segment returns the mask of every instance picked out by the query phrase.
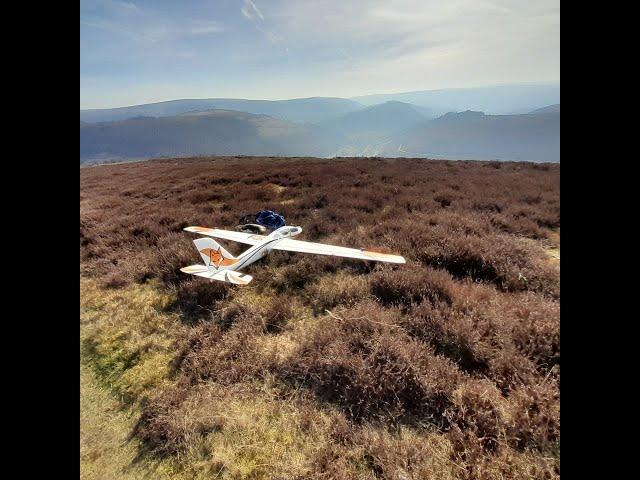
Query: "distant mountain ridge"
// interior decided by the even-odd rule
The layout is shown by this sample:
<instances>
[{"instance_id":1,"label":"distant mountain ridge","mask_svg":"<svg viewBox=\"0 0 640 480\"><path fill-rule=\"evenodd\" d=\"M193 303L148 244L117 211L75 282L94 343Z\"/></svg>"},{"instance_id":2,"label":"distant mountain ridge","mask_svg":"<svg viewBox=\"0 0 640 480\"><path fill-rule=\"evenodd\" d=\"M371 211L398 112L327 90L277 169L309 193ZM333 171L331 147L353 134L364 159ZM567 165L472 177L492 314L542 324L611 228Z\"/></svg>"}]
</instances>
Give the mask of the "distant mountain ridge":
<instances>
[{"instance_id":1,"label":"distant mountain ridge","mask_svg":"<svg viewBox=\"0 0 640 480\"><path fill-rule=\"evenodd\" d=\"M533 114L539 114L556 113L560 114L560 105L559 103L557 104L551 105L534 110L528 113Z\"/></svg>"},{"instance_id":2,"label":"distant mountain ridge","mask_svg":"<svg viewBox=\"0 0 640 480\"><path fill-rule=\"evenodd\" d=\"M326 97L299 98L283 100L258 100L223 98L193 99L182 99L114 108L80 110L80 120L88 123L121 120L138 116L150 116L154 117L178 115L182 113L215 109L224 109L242 111L254 114L263 114L289 121L301 123L307 122L316 123L390 101L396 101L410 104L424 114L428 112L430 117L436 117L451 111L476 110L491 114L509 114L528 113L539 108L560 103L560 86L555 84L549 85L542 85L517 85L431 90L359 96L350 98Z\"/></svg>"},{"instance_id":3,"label":"distant mountain ridge","mask_svg":"<svg viewBox=\"0 0 640 480\"><path fill-rule=\"evenodd\" d=\"M265 155L288 156L390 156L545 161L559 161L560 103L537 102L520 114L497 115L477 108L468 107L440 112L437 100L431 105L419 105L397 100L387 100L369 106L347 99L320 97L275 101L232 99L179 100L103 110L81 110L80 128L81 138L81 162L195 155ZM425 91L402 94L422 98L442 91ZM476 98L479 89L467 89L468 99ZM521 99L519 105L534 103L532 99ZM501 87L495 87L492 94L506 91ZM511 95L519 90L512 86ZM366 97L363 104L373 100ZM387 96L374 96L381 100Z\"/></svg>"},{"instance_id":4,"label":"distant mountain ridge","mask_svg":"<svg viewBox=\"0 0 640 480\"><path fill-rule=\"evenodd\" d=\"M513 114L526 113L542 106L560 103L560 84L535 84L533 85L512 85L466 88L460 88L404 92L389 94L379 94L351 97L351 99L365 105L372 105L391 100L399 101L430 108L436 113L443 114L450 111L475 110L484 112L488 114Z\"/></svg>"},{"instance_id":5,"label":"distant mountain ridge","mask_svg":"<svg viewBox=\"0 0 640 480\"><path fill-rule=\"evenodd\" d=\"M123 107L107 109L100 109L80 110L80 120L89 123L123 120L139 116L158 117L172 116L190 112L205 111L214 109L242 111L253 114L261 114L289 121L301 123L315 123L360 109L365 107L350 99L327 97L306 98L274 101L218 98L204 99L185 99Z\"/></svg>"}]
</instances>

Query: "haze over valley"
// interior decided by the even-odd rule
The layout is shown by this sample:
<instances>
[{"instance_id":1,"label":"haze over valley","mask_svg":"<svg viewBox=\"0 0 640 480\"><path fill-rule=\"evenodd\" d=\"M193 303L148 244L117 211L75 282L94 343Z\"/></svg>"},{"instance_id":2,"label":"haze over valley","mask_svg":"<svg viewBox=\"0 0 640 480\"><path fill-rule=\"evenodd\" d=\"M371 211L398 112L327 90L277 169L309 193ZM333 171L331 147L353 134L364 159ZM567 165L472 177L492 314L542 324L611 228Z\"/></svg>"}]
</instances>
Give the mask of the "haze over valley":
<instances>
[{"instance_id":1,"label":"haze over valley","mask_svg":"<svg viewBox=\"0 0 640 480\"><path fill-rule=\"evenodd\" d=\"M166 157L210 155L315 156L319 157L350 156L423 157L459 159L514 160L559 162L560 114L558 85L511 85L505 86L411 92L349 98L319 97L271 101L221 98L177 100L117 108L80 110L80 164Z\"/></svg>"}]
</instances>

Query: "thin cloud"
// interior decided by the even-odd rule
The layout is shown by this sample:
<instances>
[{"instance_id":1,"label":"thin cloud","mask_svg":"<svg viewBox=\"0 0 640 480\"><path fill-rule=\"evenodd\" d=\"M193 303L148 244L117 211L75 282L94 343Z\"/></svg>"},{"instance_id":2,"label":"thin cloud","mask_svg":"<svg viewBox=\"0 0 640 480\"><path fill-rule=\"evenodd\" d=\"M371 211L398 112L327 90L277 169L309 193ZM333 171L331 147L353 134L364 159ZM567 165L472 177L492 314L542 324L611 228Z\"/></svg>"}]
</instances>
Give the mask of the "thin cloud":
<instances>
[{"instance_id":1,"label":"thin cloud","mask_svg":"<svg viewBox=\"0 0 640 480\"><path fill-rule=\"evenodd\" d=\"M216 22L192 21L191 27L187 27L189 35L206 35L208 34L224 32L226 29L224 26Z\"/></svg>"},{"instance_id":2,"label":"thin cloud","mask_svg":"<svg viewBox=\"0 0 640 480\"><path fill-rule=\"evenodd\" d=\"M226 27L219 22L186 17L180 18L171 17L147 7L142 7L131 3L112 0L100 0L94 3L101 8L100 12L89 12L81 15L81 24L90 27L99 29L138 41L154 43L171 41L181 38L214 34L225 31Z\"/></svg>"},{"instance_id":3,"label":"thin cloud","mask_svg":"<svg viewBox=\"0 0 640 480\"><path fill-rule=\"evenodd\" d=\"M81 0L81 73L96 81L81 83L81 89L91 90L96 99L148 98L145 89L160 77L164 83L155 86L154 95L164 98L191 96L249 96L253 98L286 98L317 95L346 96L373 93L530 82L559 82L559 0L448 0L270 0L267 6L259 0L185 0L181 2L158 2L144 0Z\"/></svg>"},{"instance_id":4,"label":"thin cloud","mask_svg":"<svg viewBox=\"0 0 640 480\"><path fill-rule=\"evenodd\" d=\"M251 0L244 0L244 3L241 9L242 14L249 20L253 21L257 18L264 21L264 16L255 3Z\"/></svg>"}]
</instances>

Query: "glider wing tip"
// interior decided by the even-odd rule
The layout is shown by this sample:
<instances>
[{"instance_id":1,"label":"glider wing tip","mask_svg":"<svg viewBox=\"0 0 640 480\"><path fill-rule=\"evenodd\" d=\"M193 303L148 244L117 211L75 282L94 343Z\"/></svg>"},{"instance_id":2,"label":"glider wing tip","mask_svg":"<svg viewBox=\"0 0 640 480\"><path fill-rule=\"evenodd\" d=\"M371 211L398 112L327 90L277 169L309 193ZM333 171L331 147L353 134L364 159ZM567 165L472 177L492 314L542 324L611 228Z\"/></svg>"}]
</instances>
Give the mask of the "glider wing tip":
<instances>
[{"instance_id":1,"label":"glider wing tip","mask_svg":"<svg viewBox=\"0 0 640 480\"><path fill-rule=\"evenodd\" d=\"M189 265L191 266L187 266L180 268L180 271L184 273L190 274L194 274L201 273L207 271L208 271L208 267L204 265Z\"/></svg>"},{"instance_id":2,"label":"glider wing tip","mask_svg":"<svg viewBox=\"0 0 640 480\"><path fill-rule=\"evenodd\" d=\"M362 252L366 255L377 261L381 261L385 262L402 264L406 263L405 258L399 255L392 254L363 249Z\"/></svg>"},{"instance_id":3,"label":"glider wing tip","mask_svg":"<svg viewBox=\"0 0 640 480\"><path fill-rule=\"evenodd\" d=\"M231 283L239 285L246 285L250 283L254 278L250 275L239 272L233 271L227 271L225 279L227 283Z\"/></svg>"},{"instance_id":4,"label":"glider wing tip","mask_svg":"<svg viewBox=\"0 0 640 480\"><path fill-rule=\"evenodd\" d=\"M193 232L199 232L212 230L210 228L198 226L188 226L183 228L184 231Z\"/></svg>"}]
</instances>

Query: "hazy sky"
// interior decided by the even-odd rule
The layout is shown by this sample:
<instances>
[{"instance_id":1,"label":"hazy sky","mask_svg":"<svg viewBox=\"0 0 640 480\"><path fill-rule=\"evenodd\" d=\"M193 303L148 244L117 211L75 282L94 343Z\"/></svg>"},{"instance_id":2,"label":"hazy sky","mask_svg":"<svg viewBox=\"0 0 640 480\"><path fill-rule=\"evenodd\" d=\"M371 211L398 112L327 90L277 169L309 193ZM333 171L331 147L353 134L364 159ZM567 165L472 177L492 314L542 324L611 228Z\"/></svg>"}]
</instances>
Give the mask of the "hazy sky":
<instances>
[{"instance_id":1,"label":"hazy sky","mask_svg":"<svg viewBox=\"0 0 640 480\"><path fill-rule=\"evenodd\" d=\"M316 96L348 96L416 90L518 83L559 82L560 36L559 0L176 0L132 1L108 0L81 0L80 20L80 108L96 108L128 105L180 98L228 97L274 99Z\"/></svg>"}]
</instances>

